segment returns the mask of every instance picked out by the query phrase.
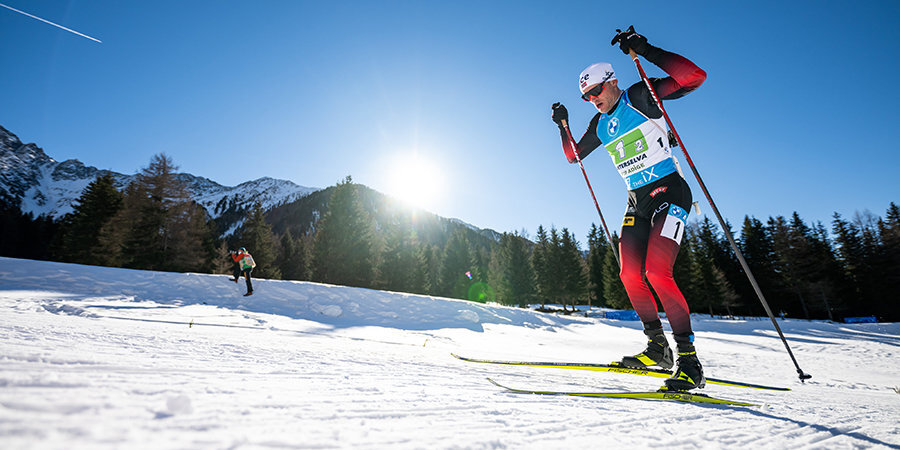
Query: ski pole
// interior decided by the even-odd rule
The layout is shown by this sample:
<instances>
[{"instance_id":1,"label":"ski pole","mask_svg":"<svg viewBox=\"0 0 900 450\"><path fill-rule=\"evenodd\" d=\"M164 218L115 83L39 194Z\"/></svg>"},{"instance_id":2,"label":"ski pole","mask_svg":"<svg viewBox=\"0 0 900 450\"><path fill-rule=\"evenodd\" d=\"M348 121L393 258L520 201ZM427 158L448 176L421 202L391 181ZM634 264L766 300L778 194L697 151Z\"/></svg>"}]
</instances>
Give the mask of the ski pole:
<instances>
[{"instance_id":1,"label":"ski pole","mask_svg":"<svg viewBox=\"0 0 900 450\"><path fill-rule=\"evenodd\" d=\"M577 151L577 147L574 143L571 133L566 120L564 118L561 122L566 132L569 142L573 144L573 152L582 172L588 188L600 218L603 228L616 260L621 268L621 263L618 251L613 241L593 190L588 178L586 171L580 158Z\"/></svg>"},{"instance_id":2,"label":"ski pole","mask_svg":"<svg viewBox=\"0 0 900 450\"><path fill-rule=\"evenodd\" d=\"M726 224L693 162L663 105L645 72L634 50L629 49L629 53L642 79L647 86L656 104L662 113L670 129L674 135L701 188L724 231L725 235L740 263L761 303L772 322L789 355L795 366L801 382L812 377L802 371L790 347L746 261L738 247L730 230Z\"/></svg>"}]
</instances>

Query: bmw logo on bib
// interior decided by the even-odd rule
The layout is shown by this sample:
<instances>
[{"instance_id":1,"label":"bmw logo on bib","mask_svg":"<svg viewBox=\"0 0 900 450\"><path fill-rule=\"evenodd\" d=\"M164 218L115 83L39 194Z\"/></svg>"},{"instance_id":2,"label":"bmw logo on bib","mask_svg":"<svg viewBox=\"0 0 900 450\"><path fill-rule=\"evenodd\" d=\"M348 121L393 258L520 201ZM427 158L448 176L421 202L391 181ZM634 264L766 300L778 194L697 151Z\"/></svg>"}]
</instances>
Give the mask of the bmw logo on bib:
<instances>
[{"instance_id":1,"label":"bmw logo on bib","mask_svg":"<svg viewBox=\"0 0 900 450\"><path fill-rule=\"evenodd\" d=\"M614 117L609 120L608 125L608 134L611 136L615 136L617 131L618 131L619 125L619 119Z\"/></svg>"}]
</instances>

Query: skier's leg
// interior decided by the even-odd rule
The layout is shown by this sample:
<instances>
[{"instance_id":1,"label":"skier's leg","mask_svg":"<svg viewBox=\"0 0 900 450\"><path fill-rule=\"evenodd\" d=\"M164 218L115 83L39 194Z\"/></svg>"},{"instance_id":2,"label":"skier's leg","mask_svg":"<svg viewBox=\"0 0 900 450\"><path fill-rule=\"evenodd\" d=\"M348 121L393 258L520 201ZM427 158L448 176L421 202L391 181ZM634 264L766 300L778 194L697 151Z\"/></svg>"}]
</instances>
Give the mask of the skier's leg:
<instances>
[{"instance_id":1,"label":"skier's leg","mask_svg":"<svg viewBox=\"0 0 900 450\"><path fill-rule=\"evenodd\" d=\"M672 234L676 227L681 228L683 224L673 225L673 221L680 220L671 214L656 220L653 225L648 246L646 266L646 275L658 296L662 304L674 335L678 354L674 375L665 381L667 388L675 390L687 390L705 386L705 377L694 347L694 335L692 331L689 307L683 295L674 280L672 270L679 248L679 236Z\"/></svg>"},{"instance_id":2,"label":"skier's leg","mask_svg":"<svg viewBox=\"0 0 900 450\"><path fill-rule=\"evenodd\" d=\"M679 242L664 234L665 219L656 221L651 231L647 251L647 257L645 265L647 279L659 298L674 334L691 334L690 311L685 298L675 282L673 275L673 268L680 246Z\"/></svg>"},{"instance_id":3,"label":"skier's leg","mask_svg":"<svg viewBox=\"0 0 900 450\"><path fill-rule=\"evenodd\" d=\"M674 335L692 335L689 308L684 296L676 284L673 275L673 268L685 230L689 209L692 203L692 195L689 187L681 176L669 176L662 192L653 197L649 205L653 211L650 221L645 267L647 279L660 300Z\"/></svg>"},{"instance_id":4,"label":"skier's leg","mask_svg":"<svg viewBox=\"0 0 900 450\"><path fill-rule=\"evenodd\" d=\"M648 338L647 348L642 352L632 356L627 356L622 359L621 364L632 367L646 367L657 366L667 369L673 367L674 359L663 331L657 310L656 302L643 276L645 269L645 259L647 247L647 239L650 229L650 224L649 220L626 214L622 229L620 241L621 268L620 275L633 307L643 322L644 328L644 333Z\"/></svg>"},{"instance_id":5,"label":"skier's leg","mask_svg":"<svg viewBox=\"0 0 900 450\"><path fill-rule=\"evenodd\" d=\"M625 366L642 368L656 366L666 369L670 369L674 364L674 357L662 328L661 321L657 319L656 321L644 323L644 333L648 339L647 347L642 352L632 356L626 356L621 360L621 364Z\"/></svg>"},{"instance_id":6,"label":"skier's leg","mask_svg":"<svg viewBox=\"0 0 900 450\"><path fill-rule=\"evenodd\" d=\"M252 293L253 289L251 279L251 274L252 268L250 269L246 269L244 270L244 274L246 279L247 291L248 293Z\"/></svg>"},{"instance_id":7,"label":"skier's leg","mask_svg":"<svg viewBox=\"0 0 900 450\"><path fill-rule=\"evenodd\" d=\"M684 232L689 208L691 204L690 188L680 179L670 185L663 198L656 199L661 203L654 210L647 248L646 275L664 308L675 338L678 355L673 375L665 381L667 388L675 390L687 390L705 386L705 377L694 346L694 335L692 331L689 307L673 276L673 268Z\"/></svg>"},{"instance_id":8,"label":"skier's leg","mask_svg":"<svg viewBox=\"0 0 900 450\"><path fill-rule=\"evenodd\" d=\"M619 249L621 261L620 276L629 298L634 309L644 324L659 321L656 303L652 294L644 279L645 263L650 225L649 220L629 214L625 216L619 242Z\"/></svg>"}]
</instances>

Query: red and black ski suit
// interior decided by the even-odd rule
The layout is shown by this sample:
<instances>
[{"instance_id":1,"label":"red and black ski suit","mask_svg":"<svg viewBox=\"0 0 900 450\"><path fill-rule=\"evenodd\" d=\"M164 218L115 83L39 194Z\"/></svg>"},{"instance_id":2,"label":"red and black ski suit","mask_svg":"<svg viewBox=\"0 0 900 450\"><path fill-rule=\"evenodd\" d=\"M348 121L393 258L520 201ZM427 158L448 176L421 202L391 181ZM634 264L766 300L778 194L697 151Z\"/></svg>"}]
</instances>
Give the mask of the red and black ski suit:
<instances>
[{"instance_id":1,"label":"red and black ski suit","mask_svg":"<svg viewBox=\"0 0 900 450\"><path fill-rule=\"evenodd\" d=\"M646 281L652 285L662 304L674 334L692 337L689 308L685 299L673 278L673 267L680 245L684 222L692 204L692 195L689 187L677 170L654 179L651 172L649 179L632 182L629 177L623 164L640 165L638 156L617 166L629 186L628 204L620 234L619 251L621 259L620 276L632 304L645 326L660 322L656 303ZM706 78L706 73L692 62L682 56L648 45L648 49L643 56L666 72L669 77L649 79L661 100L680 98L700 86ZM645 83L641 81L629 87L607 115L599 113L593 117L586 132L576 146L579 157L583 159L604 143L598 135L607 136L604 129L598 134L598 123L607 128L618 126L619 122L610 122L608 117L615 117L617 109L633 107L648 119L660 119L662 114ZM571 145L571 134L563 132L563 143ZM660 140L658 149L669 154L668 146ZM610 154L616 163L616 155ZM675 213L677 220L670 218Z\"/></svg>"}]
</instances>

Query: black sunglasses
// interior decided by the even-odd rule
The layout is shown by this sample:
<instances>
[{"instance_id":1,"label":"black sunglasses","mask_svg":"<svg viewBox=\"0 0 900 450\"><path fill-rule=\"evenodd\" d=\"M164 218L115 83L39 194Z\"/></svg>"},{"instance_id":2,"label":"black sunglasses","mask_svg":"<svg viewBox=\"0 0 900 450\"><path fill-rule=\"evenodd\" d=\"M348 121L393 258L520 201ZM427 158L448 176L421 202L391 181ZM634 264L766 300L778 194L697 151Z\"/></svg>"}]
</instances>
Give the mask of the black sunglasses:
<instances>
[{"instance_id":1,"label":"black sunglasses","mask_svg":"<svg viewBox=\"0 0 900 450\"><path fill-rule=\"evenodd\" d=\"M603 91L605 87L605 82L602 82L596 86L582 95L582 99L586 101L590 101L590 96L600 96Z\"/></svg>"}]
</instances>

